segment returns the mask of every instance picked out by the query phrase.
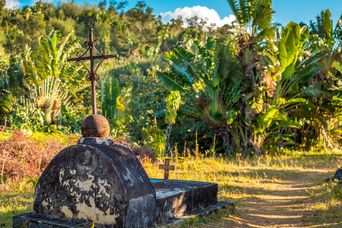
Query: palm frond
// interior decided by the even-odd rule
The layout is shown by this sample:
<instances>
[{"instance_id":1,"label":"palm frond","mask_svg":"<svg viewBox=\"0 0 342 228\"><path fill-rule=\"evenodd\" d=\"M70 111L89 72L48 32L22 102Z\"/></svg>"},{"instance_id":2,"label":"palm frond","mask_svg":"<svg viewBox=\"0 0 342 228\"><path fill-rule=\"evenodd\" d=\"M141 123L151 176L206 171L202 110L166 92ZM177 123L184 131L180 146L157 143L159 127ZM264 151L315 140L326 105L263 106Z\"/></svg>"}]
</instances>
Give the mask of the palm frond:
<instances>
[{"instance_id":1,"label":"palm frond","mask_svg":"<svg viewBox=\"0 0 342 228\"><path fill-rule=\"evenodd\" d=\"M171 90L175 90L184 91L183 86L180 84L173 78L171 73L159 72L157 72L157 76L158 78L164 85L165 86Z\"/></svg>"}]
</instances>

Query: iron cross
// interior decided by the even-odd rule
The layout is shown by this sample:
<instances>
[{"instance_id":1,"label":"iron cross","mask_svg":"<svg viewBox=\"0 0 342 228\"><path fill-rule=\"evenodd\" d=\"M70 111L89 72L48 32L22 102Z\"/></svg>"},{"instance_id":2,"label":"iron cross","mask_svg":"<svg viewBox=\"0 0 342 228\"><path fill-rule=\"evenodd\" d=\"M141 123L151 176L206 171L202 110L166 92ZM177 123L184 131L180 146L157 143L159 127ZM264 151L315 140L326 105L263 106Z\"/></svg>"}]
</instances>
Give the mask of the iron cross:
<instances>
[{"instance_id":1,"label":"iron cross","mask_svg":"<svg viewBox=\"0 0 342 228\"><path fill-rule=\"evenodd\" d=\"M174 170L175 168L175 166L171 165L170 164L170 159L165 159L165 163L160 165L159 168L159 169L163 169L164 171L164 180L168 180L169 178L169 172L170 170Z\"/></svg>"},{"instance_id":2,"label":"iron cross","mask_svg":"<svg viewBox=\"0 0 342 228\"><path fill-rule=\"evenodd\" d=\"M94 40L93 29L91 26L89 29L89 34L88 41L85 42L86 51L83 53L79 53L76 58L69 58L68 61L73 61L82 63L82 64L87 70L89 74L87 78L87 80L91 81L92 103L92 110L93 114L97 114L96 97L96 81L99 80L99 76L96 74L99 67L105 59L113 58L118 56L119 55L109 54L106 55L104 51L101 54L96 48L96 44L98 44L98 40ZM81 61L86 61L89 60L90 62L90 69ZM95 60L100 60L98 64L96 66ZM89 56L85 55L89 52ZM97 53L98 55L95 54Z\"/></svg>"}]
</instances>

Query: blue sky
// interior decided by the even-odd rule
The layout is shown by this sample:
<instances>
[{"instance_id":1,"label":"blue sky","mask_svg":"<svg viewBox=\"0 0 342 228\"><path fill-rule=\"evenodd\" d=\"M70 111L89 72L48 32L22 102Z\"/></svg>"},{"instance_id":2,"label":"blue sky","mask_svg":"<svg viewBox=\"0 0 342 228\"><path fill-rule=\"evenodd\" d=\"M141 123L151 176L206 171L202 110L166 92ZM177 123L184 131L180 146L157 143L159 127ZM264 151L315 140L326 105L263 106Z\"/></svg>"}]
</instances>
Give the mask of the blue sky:
<instances>
[{"instance_id":1,"label":"blue sky","mask_svg":"<svg viewBox=\"0 0 342 228\"><path fill-rule=\"evenodd\" d=\"M342 12L342 0L273 0L273 6L275 11L274 20L285 25L288 21L303 22L307 23L317 15L323 9L331 9L334 21L336 22ZM231 15L232 13L226 0L145 0L146 3L153 8L156 14L175 11L176 8L199 6L203 6L216 11L221 18ZM19 2L20 6L29 5L35 0L6 0L10 2ZM75 0L75 2L82 4L96 4L101 0ZM134 6L138 0L129 0L130 7ZM53 2L61 2L58 0L49 0Z\"/></svg>"}]
</instances>

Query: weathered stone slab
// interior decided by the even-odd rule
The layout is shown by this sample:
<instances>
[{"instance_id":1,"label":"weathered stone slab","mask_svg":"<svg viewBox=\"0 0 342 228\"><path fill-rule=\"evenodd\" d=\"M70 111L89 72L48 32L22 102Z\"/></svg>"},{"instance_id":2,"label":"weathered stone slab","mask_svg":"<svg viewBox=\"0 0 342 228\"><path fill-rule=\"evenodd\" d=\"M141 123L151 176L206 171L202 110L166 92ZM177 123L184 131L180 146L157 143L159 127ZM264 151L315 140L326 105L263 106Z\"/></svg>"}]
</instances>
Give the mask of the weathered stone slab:
<instances>
[{"instance_id":1,"label":"weathered stone slab","mask_svg":"<svg viewBox=\"0 0 342 228\"><path fill-rule=\"evenodd\" d=\"M24 228L28 227L31 228L51 228L55 227L62 228L90 228L93 224L88 222L71 221L49 218L31 213L25 213L27 214L23 214L16 216L14 216L13 221L13 227L17 227Z\"/></svg>"},{"instance_id":2,"label":"weathered stone slab","mask_svg":"<svg viewBox=\"0 0 342 228\"><path fill-rule=\"evenodd\" d=\"M195 210L199 208L205 208L211 205L215 205L217 203L217 199L218 185L216 184L204 182L187 181L177 180L152 180L154 187L156 191L157 209L157 213L158 223L164 223L169 220L184 216L186 214L191 214Z\"/></svg>"}]
</instances>

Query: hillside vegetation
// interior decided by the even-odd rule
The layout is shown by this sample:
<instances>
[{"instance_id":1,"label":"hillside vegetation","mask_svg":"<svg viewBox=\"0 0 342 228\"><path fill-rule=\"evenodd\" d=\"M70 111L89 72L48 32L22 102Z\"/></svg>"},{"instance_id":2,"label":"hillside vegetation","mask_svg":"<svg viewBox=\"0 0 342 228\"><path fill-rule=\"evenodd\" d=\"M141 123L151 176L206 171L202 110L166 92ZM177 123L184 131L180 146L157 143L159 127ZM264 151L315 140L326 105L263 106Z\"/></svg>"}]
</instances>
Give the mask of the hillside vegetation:
<instances>
[{"instance_id":1,"label":"hillside vegetation","mask_svg":"<svg viewBox=\"0 0 342 228\"><path fill-rule=\"evenodd\" d=\"M67 61L82 49L81 44L86 40L89 25L93 26L98 40L98 49L120 54L118 59L108 61L99 73L101 80L98 84L99 111L110 120L113 138L124 138L159 156L175 156L175 154L223 154L229 156L240 155L244 156L276 153L285 148L308 151L312 148L338 148L341 143L341 84L341 19L334 24L329 10L318 12L318 16L308 24L290 22L283 26L273 22L272 0L228 1L237 19L232 24L221 27L210 25L196 17L188 20L186 28L181 18L164 24L161 18L155 15L152 8L141 2L131 9L126 8L124 2L106 5L105 1L96 6L83 6L72 3L54 4L38 1L34 5L15 10L5 9L2 0L0 6L0 32L5 35L0 37L0 124L5 125L9 131L20 129L29 134L36 132L55 132L70 133L79 132L82 119L90 113L90 84L86 80L87 73L83 67Z\"/></svg>"}]
</instances>

